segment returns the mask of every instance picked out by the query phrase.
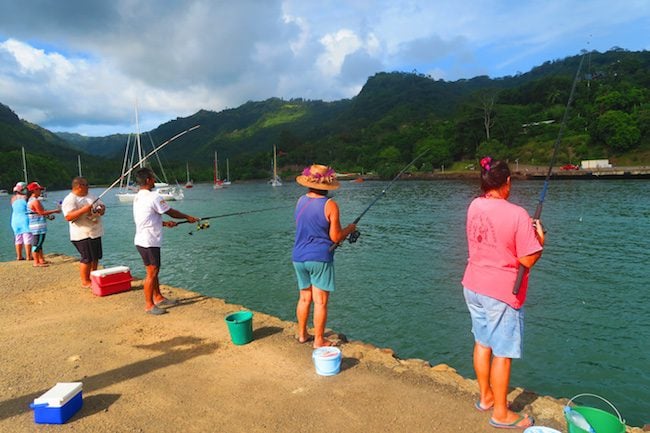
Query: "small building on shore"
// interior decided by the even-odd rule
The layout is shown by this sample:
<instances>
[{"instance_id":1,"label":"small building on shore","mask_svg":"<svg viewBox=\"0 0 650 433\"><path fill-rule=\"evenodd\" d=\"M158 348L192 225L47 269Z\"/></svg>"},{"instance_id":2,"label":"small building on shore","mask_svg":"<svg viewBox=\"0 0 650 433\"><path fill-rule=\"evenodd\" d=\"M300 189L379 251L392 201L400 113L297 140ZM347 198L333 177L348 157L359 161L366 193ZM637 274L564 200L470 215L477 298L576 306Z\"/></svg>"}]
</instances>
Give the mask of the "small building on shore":
<instances>
[{"instance_id":1,"label":"small building on shore","mask_svg":"<svg viewBox=\"0 0 650 433\"><path fill-rule=\"evenodd\" d=\"M582 160L581 162L581 166L580 166L582 170L587 170L603 168L612 168L612 164L610 163L608 159L596 159L592 160Z\"/></svg>"}]
</instances>

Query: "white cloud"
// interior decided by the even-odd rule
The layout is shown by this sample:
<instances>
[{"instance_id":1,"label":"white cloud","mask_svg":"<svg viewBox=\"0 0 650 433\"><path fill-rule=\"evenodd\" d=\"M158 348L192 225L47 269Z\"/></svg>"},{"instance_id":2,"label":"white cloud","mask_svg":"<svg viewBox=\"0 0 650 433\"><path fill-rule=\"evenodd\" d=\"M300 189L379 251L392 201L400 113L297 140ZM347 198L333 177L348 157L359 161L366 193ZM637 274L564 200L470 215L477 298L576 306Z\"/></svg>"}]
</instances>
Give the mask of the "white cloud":
<instances>
[{"instance_id":1,"label":"white cloud","mask_svg":"<svg viewBox=\"0 0 650 433\"><path fill-rule=\"evenodd\" d=\"M650 7L645 0L631 0L621 3L602 0L551 0L543 2L522 2L511 0L442 0L434 3L423 0L326 0L322 1L284 0L217 2L206 0L118 0L107 2L41 0L37 9L28 1L0 0L0 102L10 106L19 116L51 129L81 130L102 135L131 129L131 114L137 97L145 130L175 117L189 115L201 109L217 110L238 106L247 101L277 97L333 100L355 96L368 77L380 71L418 71L449 80L484 74L501 76L527 70L545 61L577 54L591 39L590 49L605 50L613 46L639 50L649 46L638 37L650 24Z\"/></svg>"}]
</instances>

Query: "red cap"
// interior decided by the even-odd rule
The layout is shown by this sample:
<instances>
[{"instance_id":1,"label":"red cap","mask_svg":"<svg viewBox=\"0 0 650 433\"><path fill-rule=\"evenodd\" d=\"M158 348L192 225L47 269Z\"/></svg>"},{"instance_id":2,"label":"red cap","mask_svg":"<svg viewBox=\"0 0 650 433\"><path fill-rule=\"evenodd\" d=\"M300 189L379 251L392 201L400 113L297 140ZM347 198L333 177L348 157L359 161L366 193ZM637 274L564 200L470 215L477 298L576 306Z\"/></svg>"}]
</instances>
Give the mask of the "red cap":
<instances>
[{"instance_id":1,"label":"red cap","mask_svg":"<svg viewBox=\"0 0 650 433\"><path fill-rule=\"evenodd\" d=\"M45 188L40 185L36 182L32 182L27 185L27 190L32 192L36 190L44 190Z\"/></svg>"}]
</instances>

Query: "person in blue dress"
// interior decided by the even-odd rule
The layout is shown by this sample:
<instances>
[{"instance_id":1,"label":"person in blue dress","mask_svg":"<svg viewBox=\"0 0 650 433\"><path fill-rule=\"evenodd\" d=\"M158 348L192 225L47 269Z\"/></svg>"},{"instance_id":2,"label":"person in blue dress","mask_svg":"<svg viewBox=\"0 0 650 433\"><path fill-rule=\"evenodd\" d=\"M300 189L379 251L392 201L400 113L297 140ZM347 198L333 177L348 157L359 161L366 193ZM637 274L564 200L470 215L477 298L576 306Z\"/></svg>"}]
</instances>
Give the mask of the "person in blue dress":
<instances>
[{"instance_id":1,"label":"person in blue dress","mask_svg":"<svg viewBox=\"0 0 650 433\"><path fill-rule=\"evenodd\" d=\"M32 235L29 229L29 220L27 206L27 186L25 182L18 182L13 189L13 195L11 199L12 212L11 217L11 226L14 233L15 240L16 260L32 260L32 253L31 249L33 241ZM22 253L23 247L25 251L25 258Z\"/></svg>"},{"instance_id":2,"label":"person in blue dress","mask_svg":"<svg viewBox=\"0 0 650 433\"><path fill-rule=\"evenodd\" d=\"M332 168L322 165L310 165L296 179L297 183L308 188L308 192L299 198L295 210L296 233L292 256L293 263L297 278L299 293L299 298L296 309L298 324L298 341L302 343L313 340L313 348L335 345L332 341L324 337L328 311L327 306L330 294L335 290L334 271L334 245L344 240L348 235L356 230L356 225L350 224L342 230L340 222L339 208L336 202L327 195L329 191L338 189L340 185ZM314 306L313 316L314 332L313 337L309 335L307 326L312 302Z\"/></svg>"}]
</instances>

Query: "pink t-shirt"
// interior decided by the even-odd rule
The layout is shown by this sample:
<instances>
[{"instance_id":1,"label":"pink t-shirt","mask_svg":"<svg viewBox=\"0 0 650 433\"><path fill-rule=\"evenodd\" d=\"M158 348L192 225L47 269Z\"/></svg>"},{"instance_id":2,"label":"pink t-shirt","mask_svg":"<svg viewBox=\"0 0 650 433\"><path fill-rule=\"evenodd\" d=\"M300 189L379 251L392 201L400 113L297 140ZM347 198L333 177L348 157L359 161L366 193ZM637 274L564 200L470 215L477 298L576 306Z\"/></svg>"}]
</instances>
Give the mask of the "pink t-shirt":
<instances>
[{"instance_id":1,"label":"pink t-shirt","mask_svg":"<svg viewBox=\"0 0 650 433\"><path fill-rule=\"evenodd\" d=\"M462 282L463 286L473 291L502 301L517 309L522 307L526 298L528 279L528 270L526 270L518 295L513 295L512 291L517 275L519 264L518 258L530 255L543 249L536 237L531 218L526 210L505 200L480 197L473 200L468 209L467 216L467 235L469 255L468 262Z\"/></svg>"}]
</instances>

